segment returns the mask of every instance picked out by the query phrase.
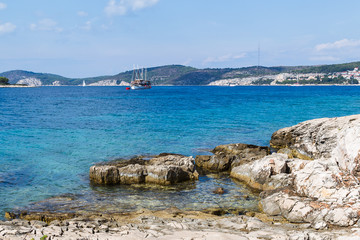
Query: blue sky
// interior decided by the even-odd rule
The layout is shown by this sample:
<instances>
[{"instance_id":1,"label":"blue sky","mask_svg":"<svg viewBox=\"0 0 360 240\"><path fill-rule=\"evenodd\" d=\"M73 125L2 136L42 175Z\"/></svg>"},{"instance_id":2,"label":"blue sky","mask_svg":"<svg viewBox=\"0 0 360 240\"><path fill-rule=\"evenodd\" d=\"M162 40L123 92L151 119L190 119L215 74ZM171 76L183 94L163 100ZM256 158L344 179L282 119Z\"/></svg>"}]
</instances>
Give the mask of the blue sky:
<instances>
[{"instance_id":1,"label":"blue sky","mask_svg":"<svg viewBox=\"0 0 360 240\"><path fill-rule=\"evenodd\" d=\"M310 65L340 63L360 60L360 13L360 0L292 0L135 0L0 0L0 72L18 69L58 74L69 77L83 77L115 74L127 70L131 70L134 64L146 67L174 64L181 64L201 68L243 67L258 65L258 48L260 44L260 65L271 66Z\"/></svg>"}]
</instances>

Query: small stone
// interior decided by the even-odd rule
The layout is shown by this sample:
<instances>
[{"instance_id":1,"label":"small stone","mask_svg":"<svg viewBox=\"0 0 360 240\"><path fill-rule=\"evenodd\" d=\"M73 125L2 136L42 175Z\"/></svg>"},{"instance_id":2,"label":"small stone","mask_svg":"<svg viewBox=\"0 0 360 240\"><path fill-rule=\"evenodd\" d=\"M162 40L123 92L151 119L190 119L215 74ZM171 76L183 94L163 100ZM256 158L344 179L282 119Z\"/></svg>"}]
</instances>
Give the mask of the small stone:
<instances>
[{"instance_id":1,"label":"small stone","mask_svg":"<svg viewBox=\"0 0 360 240\"><path fill-rule=\"evenodd\" d=\"M171 222L167 224L169 226L175 229L183 229L183 228L182 224L175 222Z\"/></svg>"},{"instance_id":2,"label":"small stone","mask_svg":"<svg viewBox=\"0 0 360 240\"><path fill-rule=\"evenodd\" d=\"M233 222L230 220L225 218L218 221L218 226L222 229L231 229L242 230L246 228L246 224L241 224Z\"/></svg>"},{"instance_id":3,"label":"small stone","mask_svg":"<svg viewBox=\"0 0 360 240\"><path fill-rule=\"evenodd\" d=\"M50 225L56 226L60 226L61 224L62 223L58 220L55 220L51 222L50 221Z\"/></svg>"},{"instance_id":4,"label":"small stone","mask_svg":"<svg viewBox=\"0 0 360 240\"><path fill-rule=\"evenodd\" d=\"M163 235L162 234L156 231L152 230L148 230L147 232L151 237L155 237L156 239L159 235Z\"/></svg>"},{"instance_id":5,"label":"small stone","mask_svg":"<svg viewBox=\"0 0 360 240\"><path fill-rule=\"evenodd\" d=\"M5 212L5 218L8 219L15 219L16 217L17 216L13 213L9 212Z\"/></svg>"},{"instance_id":6,"label":"small stone","mask_svg":"<svg viewBox=\"0 0 360 240\"><path fill-rule=\"evenodd\" d=\"M3 231L4 235L2 236L7 235L14 235L19 234L18 230L14 229L10 230L7 230Z\"/></svg>"},{"instance_id":7,"label":"small stone","mask_svg":"<svg viewBox=\"0 0 360 240\"><path fill-rule=\"evenodd\" d=\"M265 227L265 224L259 220L255 218L249 218L247 222L246 229L250 231L252 230L261 229Z\"/></svg>"},{"instance_id":8,"label":"small stone","mask_svg":"<svg viewBox=\"0 0 360 240\"><path fill-rule=\"evenodd\" d=\"M20 227L19 231L18 229L20 235L21 234L27 234L31 232L32 232L33 229L31 228L24 227Z\"/></svg>"},{"instance_id":9,"label":"small stone","mask_svg":"<svg viewBox=\"0 0 360 240\"><path fill-rule=\"evenodd\" d=\"M325 221L317 221L315 222L310 226L317 230L321 230L326 229L328 225L327 224Z\"/></svg>"},{"instance_id":10,"label":"small stone","mask_svg":"<svg viewBox=\"0 0 360 240\"><path fill-rule=\"evenodd\" d=\"M26 221L19 219L13 219L11 222L12 225L21 226L29 226L29 223L30 222Z\"/></svg>"},{"instance_id":11,"label":"small stone","mask_svg":"<svg viewBox=\"0 0 360 240\"><path fill-rule=\"evenodd\" d=\"M104 225L99 226L99 230L106 232L110 231L109 230L109 227L108 226L103 224Z\"/></svg>"},{"instance_id":12,"label":"small stone","mask_svg":"<svg viewBox=\"0 0 360 240\"><path fill-rule=\"evenodd\" d=\"M276 200L276 196L275 194L261 200L260 202L263 212L271 216L281 215L281 211L278 203Z\"/></svg>"},{"instance_id":13,"label":"small stone","mask_svg":"<svg viewBox=\"0 0 360 240\"><path fill-rule=\"evenodd\" d=\"M95 233L94 228L83 228L83 231L88 233L93 234Z\"/></svg>"},{"instance_id":14,"label":"small stone","mask_svg":"<svg viewBox=\"0 0 360 240\"><path fill-rule=\"evenodd\" d=\"M51 226L44 228L42 232L42 234L50 236L50 235L55 236L61 236L63 233L63 229L61 227L57 226Z\"/></svg>"},{"instance_id":15,"label":"small stone","mask_svg":"<svg viewBox=\"0 0 360 240\"><path fill-rule=\"evenodd\" d=\"M213 191L213 193L217 194L221 194L220 195L225 193L225 190L221 187L219 187Z\"/></svg>"},{"instance_id":16,"label":"small stone","mask_svg":"<svg viewBox=\"0 0 360 240\"><path fill-rule=\"evenodd\" d=\"M129 233L129 231L127 230L123 231L121 231L120 234L122 236L130 234Z\"/></svg>"},{"instance_id":17,"label":"small stone","mask_svg":"<svg viewBox=\"0 0 360 240\"><path fill-rule=\"evenodd\" d=\"M30 220L30 225L36 228L46 227L48 224L44 222L36 220L32 220L31 222Z\"/></svg>"},{"instance_id":18,"label":"small stone","mask_svg":"<svg viewBox=\"0 0 360 240\"><path fill-rule=\"evenodd\" d=\"M150 225L149 229L152 230L154 230L159 231L163 229L163 227L158 225Z\"/></svg>"}]
</instances>

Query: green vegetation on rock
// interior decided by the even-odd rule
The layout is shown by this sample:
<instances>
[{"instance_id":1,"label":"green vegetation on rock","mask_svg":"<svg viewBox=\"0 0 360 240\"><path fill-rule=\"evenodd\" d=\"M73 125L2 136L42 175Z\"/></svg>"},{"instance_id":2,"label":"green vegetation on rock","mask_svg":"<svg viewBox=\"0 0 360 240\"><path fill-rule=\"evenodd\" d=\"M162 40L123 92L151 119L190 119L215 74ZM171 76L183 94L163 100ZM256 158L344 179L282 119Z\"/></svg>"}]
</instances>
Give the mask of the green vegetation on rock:
<instances>
[{"instance_id":1,"label":"green vegetation on rock","mask_svg":"<svg viewBox=\"0 0 360 240\"><path fill-rule=\"evenodd\" d=\"M268 85L275 80L272 79L260 79L255 81L251 84L256 85Z\"/></svg>"},{"instance_id":2,"label":"green vegetation on rock","mask_svg":"<svg viewBox=\"0 0 360 240\"><path fill-rule=\"evenodd\" d=\"M0 77L0 85L9 85L9 79L5 77Z\"/></svg>"},{"instance_id":3,"label":"green vegetation on rock","mask_svg":"<svg viewBox=\"0 0 360 240\"><path fill-rule=\"evenodd\" d=\"M307 66L299 67L299 69L295 71L297 72L300 73L328 73L341 72L354 69L355 68L360 66L360 62L350 62L352 63L336 64L329 65L311 66Z\"/></svg>"}]
</instances>

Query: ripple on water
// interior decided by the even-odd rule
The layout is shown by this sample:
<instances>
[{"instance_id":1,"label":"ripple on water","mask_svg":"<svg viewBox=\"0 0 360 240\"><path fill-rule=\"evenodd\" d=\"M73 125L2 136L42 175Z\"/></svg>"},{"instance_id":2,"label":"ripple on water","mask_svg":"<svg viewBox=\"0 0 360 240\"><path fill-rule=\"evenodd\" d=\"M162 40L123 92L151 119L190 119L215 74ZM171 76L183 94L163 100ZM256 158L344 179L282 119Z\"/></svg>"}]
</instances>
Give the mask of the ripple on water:
<instances>
[{"instance_id":1,"label":"ripple on water","mask_svg":"<svg viewBox=\"0 0 360 240\"><path fill-rule=\"evenodd\" d=\"M219 175L214 174L200 176L199 181L182 183L171 186L158 186L149 184L145 184L116 186L91 186L92 191L81 194L69 194L61 195L31 204L25 208L17 209L18 211L25 210L30 211L81 212L90 212L113 213L135 211L142 208L146 208L152 210L159 210L174 207L184 210L196 210L219 209L245 211L256 211L258 208L258 195L252 191L241 183L234 181L226 174ZM225 189L225 194L216 194L212 191L219 187Z\"/></svg>"}]
</instances>

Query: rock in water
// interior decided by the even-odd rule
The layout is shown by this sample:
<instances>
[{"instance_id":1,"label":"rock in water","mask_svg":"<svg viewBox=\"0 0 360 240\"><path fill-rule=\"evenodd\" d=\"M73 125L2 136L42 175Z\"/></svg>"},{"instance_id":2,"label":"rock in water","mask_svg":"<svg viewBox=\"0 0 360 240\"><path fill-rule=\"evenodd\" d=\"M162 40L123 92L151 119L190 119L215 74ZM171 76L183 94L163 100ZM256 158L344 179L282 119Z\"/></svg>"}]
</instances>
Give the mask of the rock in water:
<instances>
[{"instance_id":1,"label":"rock in water","mask_svg":"<svg viewBox=\"0 0 360 240\"><path fill-rule=\"evenodd\" d=\"M90 168L90 179L92 183L108 185L120 184L152 183L162 185L169 185L189 180L198 180L198 174L195 168L193 156L188 157L180 155L170 154L166 155L162 154L149 160L145 160L140 158L136 158L126 161L116 161L108 163L95 165Z\"/></svg>"},{"instance_id":2,"label":"rock in water","mask_svg":"<svg viewBox=\"0 0 360 240\"><path fill-rule=\"evenodd\" d=\"M213 191L213 193L217 194L221 194L220 195L225 193L225 190L221 187L219 187Z\"/></svg>"},{"instance_id":3,"label":"rock in water","mask_svg":"<svg viewBox=\"0 0 360 240\"><path fill-rule=\"evenodd\" d=\"M270 148L247 144L237 143L239 144L234 144L222 145L215 147L211 152L215 155L210 156L206 155L200 155L196 156L195 161L196 166L204 170L215 172L219 172L231 170L233 168L242 164L256 160L270 154Z\"/></svg>"}]
</instances>

